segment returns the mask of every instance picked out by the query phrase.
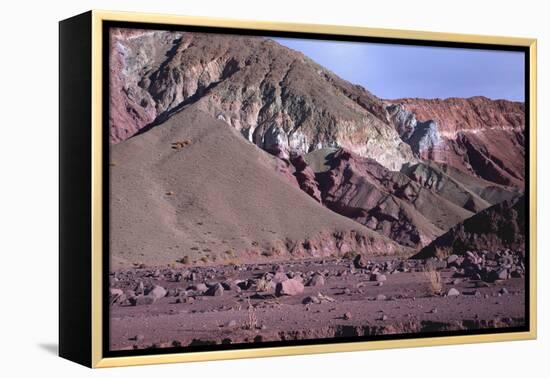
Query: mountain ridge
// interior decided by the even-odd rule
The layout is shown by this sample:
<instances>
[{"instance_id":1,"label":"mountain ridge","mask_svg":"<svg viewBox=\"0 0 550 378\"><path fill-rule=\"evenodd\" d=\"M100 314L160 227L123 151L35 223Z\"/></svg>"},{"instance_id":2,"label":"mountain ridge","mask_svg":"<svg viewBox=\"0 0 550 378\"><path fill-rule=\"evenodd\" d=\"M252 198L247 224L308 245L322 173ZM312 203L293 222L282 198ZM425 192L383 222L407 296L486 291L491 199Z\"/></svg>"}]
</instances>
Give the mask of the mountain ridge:
<instances>
[{"instance_id":1,"label":"mountain ridge","mask_svg":"<svg viewBox=\"0 0 550 378\"><path fill-rule=\"evenodd\" d=\"M116 41L115 46L130 46L112 51L112 59L123 65L115 67L118 75L112 75L111 86L113 90L110 107L114 110L111 117L111 142L116 143L129 137L145 126L191 103L197 103L202 110L236 128L247 139L263 149L286 159L292 153L302 154L323 147L344 147L360 155L373 158L389 168L397 170L405 163L416 161L409 146L401 140L387 120L383 102L369 92L338 77L303 55L266 38L216 35L196 33L156 34L148 34L128 40L123 36L113 37ZM153 120L144 116L138 120L130 119L134 124L131 128L118 122L117 110L130 108L130 114L156 115ZM150 52L151 39L163 39L165 55ZM151 55L152 63L143 63L144 59L138 59L145 54ZM130 88L117 86L121 82L129 83ZM119 77L125 72L131 75L123 80ZM168 49L166 40L171 40L172 47Z\"/></svg>"}]
</instances>

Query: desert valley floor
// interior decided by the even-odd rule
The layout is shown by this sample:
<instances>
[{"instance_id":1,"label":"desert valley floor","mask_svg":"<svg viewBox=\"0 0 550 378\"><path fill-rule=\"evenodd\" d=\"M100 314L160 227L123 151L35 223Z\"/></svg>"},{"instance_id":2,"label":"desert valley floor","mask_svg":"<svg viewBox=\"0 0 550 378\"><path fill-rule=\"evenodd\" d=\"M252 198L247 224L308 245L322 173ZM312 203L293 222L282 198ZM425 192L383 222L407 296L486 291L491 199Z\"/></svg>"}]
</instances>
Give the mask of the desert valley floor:
<instances>
[{"instance_id":1,"label":"desert valley floor","mask_svg":"<svg viewBox=\"0 0 550 378\"><path fill-rule=\"evenodd\" d=\"M111 328L110 343L113 350L297 340L360 336L517 327L525 326L525 293L524 280L500 265L510 267L511 255L500 259L501 263L487 260L487 265L495 267L494 272L481 277L475 269L474 259L450 258L450 262L430 260L427 265L419 260L378 259L374 261L334 259L280 262L276 264L253 264L153 270L141 269L111 273L112 287ZM137 297L134 288L145 291L146 296ZM433 279L436 275L441 277L440 287Z\"/></svg>"}]
</instances>

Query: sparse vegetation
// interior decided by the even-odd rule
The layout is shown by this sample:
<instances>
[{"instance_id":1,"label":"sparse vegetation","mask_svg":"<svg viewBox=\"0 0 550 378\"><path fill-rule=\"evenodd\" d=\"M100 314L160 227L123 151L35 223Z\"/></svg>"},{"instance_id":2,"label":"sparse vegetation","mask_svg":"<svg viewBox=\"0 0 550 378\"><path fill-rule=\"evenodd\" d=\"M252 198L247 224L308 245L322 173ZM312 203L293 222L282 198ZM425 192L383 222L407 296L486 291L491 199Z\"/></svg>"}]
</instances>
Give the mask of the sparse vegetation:
<instances>
[{"instance_id":1,"label":"sparse vegetation","mask_svg":"<svg viewBox=\"0 0 550 378\"><path fill-rule=\"evenodd\" d=\"M258 291L262 292L263 291L268 291L270 287L270 281L264 278L262 278L258 280L256 286Z\"/></svg>"},{"instance_id":2,"label":"sparse vegetation","mask_svg":"<svg viewBox=\"0 0 550 378\"><path fill-rule=\"evenodd\" d=\"M177 150L179 150L191 144L191 141L187 139L186 140L174 142L171 144L171 148Z\"/></svg>"},{"instance_id":3,"label":"sparse vegetation","mask_svg":"<svg viewBox=\"0 0 550 378\"><path fill-rule=\"evenodd\" d=\"M431 268L424 272L424 274L429 285L429 288L432 294L437 295L441 295L443 291L443 284L442 280L441 275L438 271L432 268Z\"/></svg>"},{"instance_id":4,"label":"sparse vegetation","mask_svg":"<svg viewBox=\"0 0 550 378\"><path fill-rule=\"evenodd\" d=\"M257 329L258 325L258 321L255 307L252 305L249 298L247 298L248 310L248 317L244 326L244 328L248 330L252 330Z\"/></svg>"},{"instance_id":5,"label":"sparse vegetation","mask_svg":"<svg viewBox=\"0 0 550 378\"><path fill-rule=\"evenodd\" d=\"M348 260L352 260L359 254L355 251L348 251L341 257L344 259Z\"/></svg>"},{"instance_id":6,"label":"sparse vegetation","mask_svg":"<svg viewBox=\"0 0 550 378\"><path fill-rule=\"evenodd\" d=\"M184 256L180 259L176 261L180 263L186 265L188 265L189 264L191 259L190 258L190 257L186 255L187 256Z\"/></svg>"}]
</instances>

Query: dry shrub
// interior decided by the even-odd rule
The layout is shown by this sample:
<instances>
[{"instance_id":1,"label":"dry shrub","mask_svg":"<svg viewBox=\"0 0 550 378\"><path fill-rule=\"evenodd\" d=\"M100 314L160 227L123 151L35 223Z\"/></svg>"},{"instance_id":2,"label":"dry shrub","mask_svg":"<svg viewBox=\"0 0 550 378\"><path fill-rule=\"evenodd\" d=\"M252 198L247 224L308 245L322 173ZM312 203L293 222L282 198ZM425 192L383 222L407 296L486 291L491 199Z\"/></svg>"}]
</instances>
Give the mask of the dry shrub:
<instances>
[{"instance_id":1,"label":"dry shrub","mask_svg":"<svg viewBox=\"0 0 550 378\"><path fill-rule=\"evenodd\" d=\"M358 252L354 251L347 251L342 257L342 259L347 260L353 260L358 254Z\"/></svg>"},{"instance_id":2,"label":"dry shrub","mask_svg":"<svg viewBox=\"0 0 550 378\"><path fill-rule=\"evenodd\" d=\"M171 144L171 148L177 150L181 149L191 144L191 141L189 140L185 140L181 141L174 142Z\"/></svg>"},{"instance_id":3,"label":"dry shrub","mask_svg":"<svg viewBox=\"0 0 550 378\"><path fill-rule=\"evenodd\" d=\"M184 256L180 259L176 261L178 262L185 265L189 264L191 262L190 257L186 255L187 256Z\"/></svg>"},{"instance_id":4,"label":"dry shrub","mask_svg":"<svg viewBox=\"0 0 550 378\"><path fill-rule=\"evenodd\" d=\"M431 268L424 272L425 276L432 294L437 295L441 295L443 291L443 282L441 276L441 274L436 270L432 268Z\"/></svg>"},{"instance_id":5,"label":"dry shrub","mask_svg":"<svg viewBox=\"0 0 550 378\"><path fill-rule=\"evenodd\" d=\"M270 281L264 278L262 278L257 281L256 286L257 290L261 292L264 292L269 290L271 286Z\"/></svg>"},{"instance_id":6,"label":"dry shrub","mask_svg":"<svg viewBox=\"0 0 550 378\"><path fill-rule=\"evenodd\" d=\"M252 330L257 329L258 325L258 321L255 307L252 305L249 298L247 298L248 310L248 317L244 326L244 328L248 330Z\"/></svg>"}]
</instances>

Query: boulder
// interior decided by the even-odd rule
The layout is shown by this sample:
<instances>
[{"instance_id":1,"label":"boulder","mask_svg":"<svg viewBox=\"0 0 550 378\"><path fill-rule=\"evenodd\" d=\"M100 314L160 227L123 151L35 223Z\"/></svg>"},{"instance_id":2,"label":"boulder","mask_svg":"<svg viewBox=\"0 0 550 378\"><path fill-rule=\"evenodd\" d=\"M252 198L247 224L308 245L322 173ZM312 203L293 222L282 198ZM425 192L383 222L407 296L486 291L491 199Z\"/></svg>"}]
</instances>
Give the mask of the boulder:
<instances>
[{"instance_id":1,"label":"boulder","mask_svg":"<svg viewBox=\"0 0 550 378\"><path fill-rule=\"evenodd\" d=\"M161 286L157 285L154 286L154 287L147 292L147 296L151 296L151 297L155 298L155 300L165 297L167 293L166 289Z\"/></svg>"},{"instance_id":2,"label":"boulder","mask_svg":"<svg viewBox=\"0 0 550 378\"><path fill-rule=\"evenodd\" d=\"M296 279L289 279L282 282L277 283L276 288L276 296L282 296L286 295L291 296L297 295L303 293L304 289L304 285L300 281Z\"/></svg>"},{"instance_id":3,"label":"boulder","mask_svg":"<svg viewBox=\"0 0 550 378\"><path fill-rule=\"evenodd\" d=\"M325 285L325 279L323 275L316 273L318 274L314 274L309 281L308 280L307 286L321 286Z\"/></svg>"},{"instance_id":4,"label":"boulder","mask_svg":"<svg viewBox=\"0 0 550 378\"><path fill-rule=\"evenodd\" d=\"M208 290L208 286L207 285L203 283L199 283L199 284L194 285L190 287L190 289L198 292L202 293Z\"/></svg>"},{"instance_id":5,"label":"boulder","mask_svg":"<svg viewBox=\"0 0 550 378\"><path fill-rule=\"evenodd\" d=\"M460 292L455 288L450 288L447 293L447 296L459 296L460 294Z\"/></svg>"},{"instance_id":6,"label":"boulder","mask_svg":"<svg viewBox=\"0 0 550 378\"><path fill-rule=\"evenodd\" d=\"M211 296L222 296L224 293L224 289L222 285L223 284L217 283L209 287L205 294Z\"/></svg>"},{"instance_id":7,"label":"boulder","mask_svg":"<svg viewBox=\"0 0 550 378\"><path fill-rule=\"evenodd\" d=\"M280 272L275 273L275 274L272 279L275 283L277 283L285 281L289 279L286 273L280 271Z\"/></svg>"},{"instance_id":8,"label":"boulder","mask_svg":"<svg viewBox=\"0 0 550 378\"><path fill-rule=\"evenodd\" d=\"M353 261L355 268L362 269L364 269L368 267L368 262L365 256L364 256L360 254L356 256Z\"/></svg>"}]
</instances>

